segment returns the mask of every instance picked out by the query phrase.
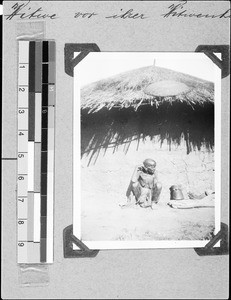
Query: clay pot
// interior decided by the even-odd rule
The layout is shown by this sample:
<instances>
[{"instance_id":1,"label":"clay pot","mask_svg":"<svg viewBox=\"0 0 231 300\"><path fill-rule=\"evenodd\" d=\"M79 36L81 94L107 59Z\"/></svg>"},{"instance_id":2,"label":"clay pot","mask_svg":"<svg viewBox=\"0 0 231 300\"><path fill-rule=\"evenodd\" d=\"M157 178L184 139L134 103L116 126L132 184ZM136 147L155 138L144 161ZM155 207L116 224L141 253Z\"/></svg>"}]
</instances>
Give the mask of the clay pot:
<instances>
[{"instance_id":1,"label":"clay pot","mask_svg":"<svg viewBox=\"0 0 231 300\"><path fill-rule=\"evenodd\" d=\"M184 198L181 188L177 185L174 185L170 187L170 200L183 200Z\"/></svg>"}]
</instances>

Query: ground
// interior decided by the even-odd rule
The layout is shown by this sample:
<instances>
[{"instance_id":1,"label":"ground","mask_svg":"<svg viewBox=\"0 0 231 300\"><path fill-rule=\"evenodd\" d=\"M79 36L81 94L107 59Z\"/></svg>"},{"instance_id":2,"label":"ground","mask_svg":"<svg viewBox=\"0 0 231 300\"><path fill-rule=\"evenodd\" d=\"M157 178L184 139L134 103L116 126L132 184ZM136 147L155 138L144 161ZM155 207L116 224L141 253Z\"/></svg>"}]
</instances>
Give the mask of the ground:
<instances>
[{"instance_id":1,"label":"ground","mask_svg":"<svg viewBox=\"0 0 231 300\"><path fill-rule=\"evenodd\" d=\"M214 189L214 155L203 149L186 154L184 145L175 147L170 152L167 144L160 146L147 139L139 145L139 149L137 152L137 146L135 142L130 145L128 153L123 151L124 145L116 151L113 149L102 150L95 161L89 165L89 158L90 154L82 157L81 167L82 201L82 239L90 241L143 240L205 240L209 239L214 228L215 212L214 207L208 207L188 209L173 209L166 204L170 199L170 186L176 184L181 184L185 199L187 199L187 192L201 193L206 189ZM126 190L129 183L135 165L142 162L147 157L154 158L157 162L157 167L159 178L163 187L159 203L153 209L140 207L135 205L125 209L122 209L119 204L126 202Z\"/></svg>"},{"instance_id":2,"label":"ground","mask_svg":"<svg viewBox=\"0 0 231 300\"><path fill-rule=\"evenodd\" d=\"M100 203L94 202L94 197L89 197L89 201L87 205L84 205L84 209L82 215L82 239L91 241L104 240L116 241L117 240L202 240L209 239L214 227L214 208L176 209L171 208L163 201L156 205L152 211L149 207L145 209L135 205L125 209L122 209L119 205L118 201L113 201L112 195L107 195L110 197L105 201ZM103 210L99 208L103 206Z\"/></svg>"}]
</instances>

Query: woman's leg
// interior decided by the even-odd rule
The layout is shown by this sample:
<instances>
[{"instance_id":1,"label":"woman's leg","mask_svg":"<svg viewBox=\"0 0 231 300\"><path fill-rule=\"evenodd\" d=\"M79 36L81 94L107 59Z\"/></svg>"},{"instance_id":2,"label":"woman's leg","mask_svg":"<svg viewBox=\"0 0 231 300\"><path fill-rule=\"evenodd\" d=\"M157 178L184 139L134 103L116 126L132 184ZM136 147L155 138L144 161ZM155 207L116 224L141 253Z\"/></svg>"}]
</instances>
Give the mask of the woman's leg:
<instances>
[{"instance_id":1,"label":"woman's leg","mask_svg":"<svg viewBox=\"0 0 231 300\"><path fill-rule=\"evenodd\" d=\"M152 190L152 202L157 203L159 202L159 198L161 193L162 187L161 183L159 182L158 181Z\"/></svg>"}]
</instances>

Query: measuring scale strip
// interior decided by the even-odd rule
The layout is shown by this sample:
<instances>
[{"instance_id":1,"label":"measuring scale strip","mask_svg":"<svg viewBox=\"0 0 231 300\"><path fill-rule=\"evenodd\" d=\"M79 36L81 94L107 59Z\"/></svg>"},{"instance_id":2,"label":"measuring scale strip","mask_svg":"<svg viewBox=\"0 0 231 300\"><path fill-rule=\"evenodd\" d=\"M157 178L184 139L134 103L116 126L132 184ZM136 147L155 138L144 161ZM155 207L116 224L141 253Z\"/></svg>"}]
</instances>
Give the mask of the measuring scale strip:
<instances>
[{"instance_id":1,"label":"measuring scale strip","mask_svg":"<svg viewBox=\"0 0 231 300\"><path fill-rule=\"evenodd\" d=\"M55 91L54 87L55 81L55 43L52 41L19 41L18 101L18 173L17 182L18 192L17 196L18 232L18 263L24 263L53 262L53 183L54 161L54 106L55 102L54 95Z\"/></svg>"},{"instance_id":2,"label":"measuring scale strip","mask_svg":"<svg viewBox=\"0 0 231 300\"><path fill-rule=\"evenodd\" d=\"M54 109L55 101L55 44L52 40L49 44L49 49L48 58L49 62L48 67L48 148L48 163L47 170L48 174L47 195L47 217L49 221L47 224L47 261L53 261L53 232L54 200L54 143L54 136L55 114L55 107Z\"/></svg>"},{"instance_id":3,"label":"measuring scale strip","mask_svg":"<svg viewBox=\"0 0 231 300\"><path fill-rule=\"evenodd\" d=\"M19 51L18 74L18 148L17 181L17 223L18 231L17 229L18 247L18 263L27 263L27 250L26 243L28 239L27 232L28 206L27 192L28 190L28 108L28 89L29 83L28 79L29 51L29 44L29 41L19 42Z\"/></svg>"},{"instance_id":4,"label":"measuring scale strip","mask_svg":"<svg viewBox=\"0 0 231 300\"><path fill-rule=\"evenodd\" d=\"M51 262L53 259L53 178L54 160L54 134L50 131L50 127L54 128L54 119L51 113L51 109L54 109L54 81L51 79L56 77L52 74L55 70L54 68L55 46L54 42L44 42L43 45L42 78L42 123L41 146L41 219L41 245L40 249L41 261ZM52 89L49 88L52 84ZM53 148L51 149L52 144Z\"/></svg>"}]
</instances>

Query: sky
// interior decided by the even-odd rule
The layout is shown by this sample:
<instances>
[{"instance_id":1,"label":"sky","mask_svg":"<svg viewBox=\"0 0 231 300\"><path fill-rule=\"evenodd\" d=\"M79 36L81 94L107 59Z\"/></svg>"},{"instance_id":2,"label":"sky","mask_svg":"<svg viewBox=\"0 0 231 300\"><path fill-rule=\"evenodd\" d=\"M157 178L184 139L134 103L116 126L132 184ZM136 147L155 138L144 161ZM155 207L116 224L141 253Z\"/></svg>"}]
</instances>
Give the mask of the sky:
<instances>
[{"instance_id":1,"label":"sky","mask_svg":"<svg viewBox=\"0 0 231 300\"><path fill-rule=\"evenodd\" d=\"M104 52L92 52L87 55L77 66L80 76L78 76L80 83L80 87L82 87L93 82L128 71L146 66L150 66L154 64L158 67L161 67L184 73L203 79L214 82L216 74L219 69L204 53L188 53L180 52L170 53L164 52L160 53L156 52ZM75 52L75 56L79 55Z\"/></svg>"}]
</instances>

